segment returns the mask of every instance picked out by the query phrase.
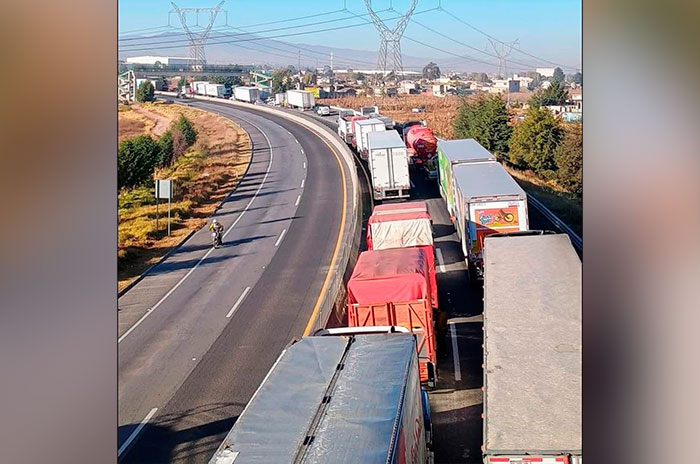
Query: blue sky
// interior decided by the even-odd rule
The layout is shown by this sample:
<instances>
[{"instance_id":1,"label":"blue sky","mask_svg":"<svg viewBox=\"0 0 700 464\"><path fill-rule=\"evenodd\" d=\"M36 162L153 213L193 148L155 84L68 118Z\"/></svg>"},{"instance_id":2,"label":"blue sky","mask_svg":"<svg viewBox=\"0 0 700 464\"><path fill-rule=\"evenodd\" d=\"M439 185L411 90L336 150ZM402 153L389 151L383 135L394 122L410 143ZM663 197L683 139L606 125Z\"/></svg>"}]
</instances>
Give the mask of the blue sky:
<instances>
[{"instance_id":1,"label":"blue sky","mask_svg":"<svg viewBox=\"0 0 700 464\"><path fill-rule=\"evenodd\" d=\"M551 61L577 67L581 64L581 0L442 0L442 8L502 41L518 39L520 49ZM224 7L228 12L228 25L243 27L260 23L339 10L343 8L343 0L261 0L254 2L247 0L226 0ZM165 26L172 6L168 0L119 0L119 33L138 29ZM374 51L378 46L378 35L372 25L362 27L297 36L283 39L290 42ZM417 21L463 43L492 52L486 37L471 29L441 11L431 11L414 17ZM404 35L454 53L489 58L427 30L416 24L409 24ZM433 50L404 39L401 46L405 55L438 58L443 61L454 61L458 58L443 55ZM251 32L343 18L348 13L337 13L295 22L252 27ZM391 2L396 10L404 12L411 0L373 0L374 10L389 8ZM182 7L212 7L218 0L178 0L177 4ZM367 13L363 0L347 0L347 8L357 14ZM415 11L426 10L438 6L438 0L420 0ZM316 27L327 28L350 24L358 20L328 23ZM535 59L516 53L511 58L526 63L534 63ZM215 21L217 26L225 25L226 18L223 14ZM179 27L178 19L172 14L171 23ZM299 30L286 30L267 34L294 32ZM385 12L386 17L393 17L397 13ZM538 62L539 66L548 66L547 62ZM166 49L157 53L168 54Z\"/></svg>"}]
</instances>

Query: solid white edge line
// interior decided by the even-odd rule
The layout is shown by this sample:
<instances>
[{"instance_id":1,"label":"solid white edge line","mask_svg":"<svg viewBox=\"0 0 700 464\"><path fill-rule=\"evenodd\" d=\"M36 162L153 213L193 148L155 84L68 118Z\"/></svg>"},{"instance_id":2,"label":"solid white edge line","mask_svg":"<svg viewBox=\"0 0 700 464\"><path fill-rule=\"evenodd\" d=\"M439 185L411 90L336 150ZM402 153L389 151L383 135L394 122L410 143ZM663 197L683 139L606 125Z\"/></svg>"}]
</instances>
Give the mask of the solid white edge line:
<instances>
[{"instance_id":1,"label":"solid white edge line","mask_svg":"<svg viewBox=\"0 0 700 464\"><path fill-rule=\"evenodd\" d=\"M439 263L438 270L441 274L445 272L445 266L441 249L437 248L436 247L436 252L437 258Z\"/></svg>"},{"instance_id":2,"label":"solid white edge line","mask_svg":"<svg viewBox=\"0 0 700 464\"><path fill-rule=\"evenodd\" d=\"M301 198L301 194L300 196L299 194L295 202L295 206L298 206Z\"/></svg>"},{"instance_id":3,"label":"solid white edge line","mask_svg":"<svg viewBox=\"0 0 700 464\"><path fill-rule=\"evenodd\" d=\"M303 167L305 170L306 168L306 163L304 160Z\"/></svg>"},{"instance_id":4,"label":"solid white edge line","mask_svg":"<svg viewBox=\"0 0 700 464\"><path fill-rule=\"evenodd\" d=\"M286 233L287 229L283 229L283 230L280 235L275 244L275 247L278 247L281 242L283 238Z\"/></svg>"},{"instance_id":5,"label":"solid white edge line","mask_svg":"<svg viewBox=\"0 0 700 464\"><path fill-rule=\"evenodd\" d=\"M118 344L146 319L166 298L171 295L216 248L211 247L207 252L195 265L193 268L188 271L186 275L181 278L153 307L149 308L145 314L120 337L118 339ZM222 237L222 241L240 220L250 207L259 194L267 179L272 165L273 155L272 144L268 137L260 127L246 119L235 116L251 125L261 132L268 144L270 156L266 172L260 185L257 190L244 209Z\"/></svg>"},{"instance_id":6,"label":"solid white edge line","mask_svg":"<svg viewBox=\"0 0 700 464\"><path fill-rule=\"evenodd\" d=\"M236 301L231 309L226 316L226 318L230 318L243 301L249 292L250 292L251 288L249 285L248 287L246 287L242 293Z\"/></svg>"},{"instance_id":7,"label":"solid white edge line","mask_svg":"<svg viewBox=\"0 0 700 464\"><path fill-rule=\"evenodd\" d=\"M118 457L126 450L131 443L141 431L145 425L146 425L156 412L159 408L153 408L141 422L137 427L129 436L127 439L118 450Z\"/></svg>"},{"instance_id":8,"label":"solid white edge line","mask_svg":"<svg viewBox=\"0 0 700 464\"><path fill-rule=\"evenodd\" d=\"M304 188L305 180L306 179L302 179L301 186L300 188Z\"/></svg>"},{"instance_id":9,"label":"solid white edge line","mask_svg":"<svg viewBox=\"0 0 700 464\"><path fill-rule=\"evenodd\" d=\"M452 323L450 329L451 335L452 349L454 368L454 375L455 381L461 381L461 370L459 356L457 340L456 335L456 324Z\"/></svg>"}]
</instances>

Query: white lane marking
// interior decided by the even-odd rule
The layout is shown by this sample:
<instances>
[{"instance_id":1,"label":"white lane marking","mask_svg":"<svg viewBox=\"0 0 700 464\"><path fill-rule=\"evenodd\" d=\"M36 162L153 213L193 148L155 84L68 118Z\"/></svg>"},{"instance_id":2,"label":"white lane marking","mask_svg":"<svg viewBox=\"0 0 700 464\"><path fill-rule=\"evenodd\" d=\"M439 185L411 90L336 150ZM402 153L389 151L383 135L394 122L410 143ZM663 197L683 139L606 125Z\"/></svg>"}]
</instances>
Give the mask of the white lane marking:
<instances>
[{"instance_id":1,"label":"white lane marking","mask_svg":"<svg viewBox=\"0 0 700 464\"><path fill-rule=\"evenodd\" d=\"M452 350L454 366L454 375L455 381L461 381L461 372L459 356L457 340L456 328L456 324L452 323L450 328L452 345Z\"/></svg>"},{"instance_id":2,"label":"white lane marking","mask_svg":"<svg viewBox=\"0 0 700 464\"><path fill-rule=\"evenodd\" d=\"M250 292L251 288L249 285L248 287L246 287L233 306L226 316L226 318L230 318L243 301L249 292Z\"/></svg>"},{"instance_id":3,"label":"white lane marking","mask_svg":"<svg viewBox=\"0 0 700 464\"><path fill-rule=\"evenodd\" d=\"M306 169L306 163L304 160L303 164L303 168Z\"/></svg>"},{"instance_id":4,"label":"white lane marking","mask_svg":"<svg viewBox=\"0 0 700 464\"><path fill-rule=\"evenodd\" d=\"M153 408L130 435L127 439L118 450L118 456L120 456L128 447L131 443L141 431L143 428L153 416L156 412L158 408Z\"/></svg>"},{"instance_id":5,"label":"white lane marking","mask_svg":"<svg viewBox=\"0 0 700 464\"><path fill-rule=\"evenodd\" d=\"M441 274L445 272L445 266L441 249L437 248L436 247L436 252L437 258L439 263L438 270Z\"/></svg>"},{"instance_id":6,"label":"white lane marking","mask_svg":"<svg viewBox=\"0 0 700 464\"><path fill-rule=\"evenodd\" d=\"M298 195L297 200L296 198L295 206L298 206L301 198L301 195Z\"/></svg>"},{"instance_id":7,"label":"white lane marking","mask_svg":"<svg viewBox=\"0 0 700 464\"><path fill-rule=\"evenodd\" d=\"M153 307L149 308L145 314L120 337L118 339L118 344L137 327L192 274L199 266L216 248L211 247L205 254L195 265L195 266L186 273ZM250 207L259 194L267 179L272 165L273 155L272 145L267 135L255 124L243 118L238 118L250 124L262 133L266 140L270 148L270 157L265 175L259 187L244 209L222 237L223 240L243 216Z\"/></svg>"},{"instance_id":8,"label":"white lane marking","mask_svg":"<svg viewBox=\"0 0 700 464\"><path fill-rule=\"evenodd\" d=\"M302 179L301 186L300 188L304 188L305 180L306 179Z\"/></svg>"},{"instance_id":9,"label":"white lane marking","mask_svg":"<svg viewBox=\"0 0 700 464\"><path fill-rule=\"evenodd\" d=\"M298 144L300 144L300 141L299 143L298 139L295 138L295 142Z\"/></svg>"},{"instance_id":10,"label":"white lane marking","mask_svg":"<svg viewBox=\"0 0 700 464\"><path fill-rule=\"evenodd\" d=\"M287 229L284 229L277 240L275 244L275 247L278 247L281 242L283 238L286 233Z\"/></svg>"}]
</instances>

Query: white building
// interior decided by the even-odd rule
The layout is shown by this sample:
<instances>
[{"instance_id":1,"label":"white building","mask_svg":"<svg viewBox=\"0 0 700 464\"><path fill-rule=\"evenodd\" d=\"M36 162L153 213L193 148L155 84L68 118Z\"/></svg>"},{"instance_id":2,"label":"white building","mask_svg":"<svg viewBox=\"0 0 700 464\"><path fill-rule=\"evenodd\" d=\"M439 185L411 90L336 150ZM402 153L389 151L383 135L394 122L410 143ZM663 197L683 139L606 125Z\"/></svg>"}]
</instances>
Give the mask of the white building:
<instances>
[{"instance_id":1,"label":"white building","mask_svg":"<svg viewBox=\"0 0 700 464\"><path fill-rule=\"evenodd\" d=\"M521 76L518 74L514 74L513 76L513 80L516 80L520 82L520 88L525 89L530 88L531 85L534 79L526 76Z\"/></svg>"},{"instance_id":2,"label":"white building","mask_svg":"<svg viewBox=\"0 0 700 464\"><path fill-rule=\"evenodd\" d=\"M186 65L190 62L189 58L178 57L158 56L139 56L135 57L130 57L126 58L126 63L131 64L137 64L154 65L157 63L167 66Z\"/></svg>"},{"instance_id":3,"label":"white building","mask_svg":"<svg viewBox=\"0 0 700 464\"><path fill-rule=\"evenodd\" d=\"M504 79L493 79L493 86L489 90L490 93L499 93L508 91L514 93L520 91L520 81L512 79L508 80Z\"/></svg>"},{"instance_id":4,"label":"white building","mask_svg":"<svg viewBox=\"0 0 700 464\"><path fill-rule=\"evenodd\" d=\"M555 69L556 68L536 68L536 72L545 77L553 77Z\"/></svg>"}]
</instances>

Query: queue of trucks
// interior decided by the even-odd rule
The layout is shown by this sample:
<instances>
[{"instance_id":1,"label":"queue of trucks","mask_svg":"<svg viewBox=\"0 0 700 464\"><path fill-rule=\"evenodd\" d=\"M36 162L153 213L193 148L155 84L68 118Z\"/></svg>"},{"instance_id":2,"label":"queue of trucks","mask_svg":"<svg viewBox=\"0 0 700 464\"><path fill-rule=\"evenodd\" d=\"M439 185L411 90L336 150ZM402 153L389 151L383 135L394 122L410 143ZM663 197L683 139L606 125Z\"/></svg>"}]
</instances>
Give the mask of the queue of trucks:
<instances>
[{"instance_id":1,"label":"queue of trucks","mask_svg":"<svg viewBox=\"0 0 700 464\"><path fill-rule=\"evenodd\" d=\"M438 140L423 123L387 124L374 107L339 111L338 134L368 165L375 200L405 199L410 191L410 165L415 173L433 163L441 195L457 231L472 286L484 282L483 415L482 462L521 464L532 462L582 464L581 425L581 263L567 235L529 230L526 194L490 152L473 139ZM321 331L294 343L281 354L209 464L283 462L432 463L432 429L426 389L434 389L439 377L437 340L439 307L432 219L425 201L394 201L376 205L366 224L366 251L359 254L346 285L346 327Z\"/></svg>"}]
</instances>

